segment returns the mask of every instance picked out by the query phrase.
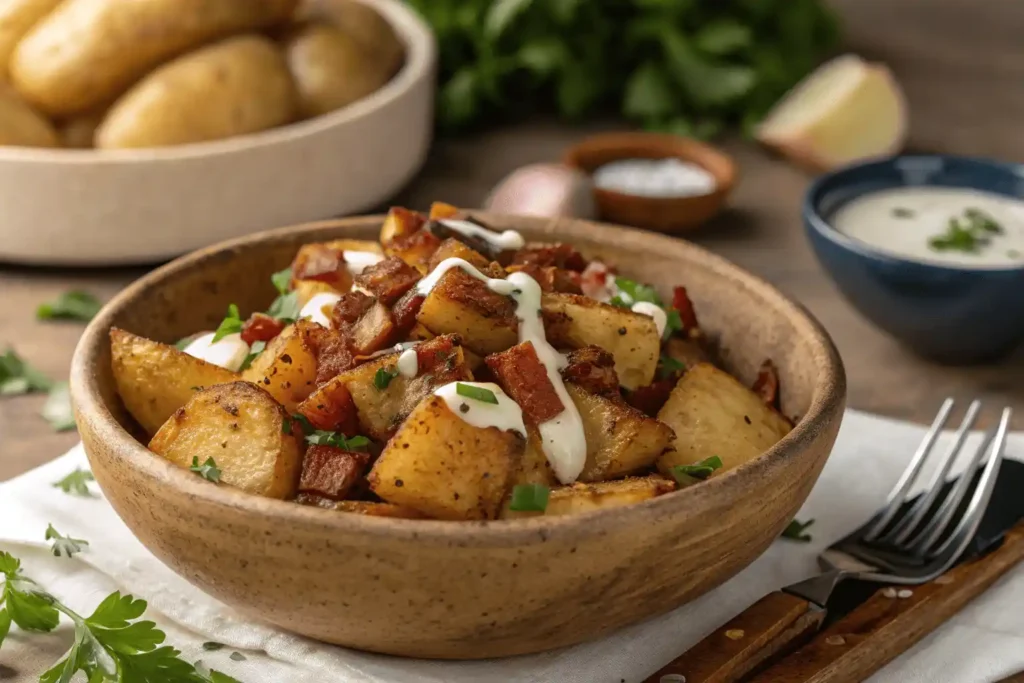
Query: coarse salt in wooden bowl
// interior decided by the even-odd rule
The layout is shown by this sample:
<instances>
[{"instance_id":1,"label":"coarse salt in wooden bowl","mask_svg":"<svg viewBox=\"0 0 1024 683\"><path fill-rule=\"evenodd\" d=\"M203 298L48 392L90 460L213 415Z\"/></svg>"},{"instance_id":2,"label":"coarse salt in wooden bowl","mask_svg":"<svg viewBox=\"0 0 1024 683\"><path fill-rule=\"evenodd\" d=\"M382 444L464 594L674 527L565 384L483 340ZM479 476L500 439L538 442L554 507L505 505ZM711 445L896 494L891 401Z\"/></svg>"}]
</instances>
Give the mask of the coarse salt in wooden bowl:
<instances>
[{"instance_id":1,"label":"coarse salt in wooden bowl","mask_svg":"<svg viewBox=\"0 0 1024 683\"><path fill-rule=\"evenodd\" d=\"M79 428L94 474L110 504L147 548L197 587L254 618L320 640L366 650L416 657L470 659L531 653L581 642L677 607L716 587L750 563L774 540L805 500L825 463L839 428L845 400L845 375L836 350L819 323L768 284L692 244L649 233L588 222L478 214L496 229L518 229L529 239L566 241L665 291L682 280L694 300L703 327L719 342L725 367L749 384L767 356L779 367L784 413L799 416L793 431L762 456L699 485L627 507L595 511L575 516L470 523L379 518L343 513L258 497L207 482L151 453L131 435L133 424L118 399L112 374L108 332L113 325L159 340L172 341L200 329L214 329L230 302L245 310L262 310L274 295L268 276L289 264L299 244L341 237L375 239L383 217L358 218L305 225L248 236L183 257L147 275L117 295L89 325L74 355L70 382Z\"/></svg>"},{"instance_id":2,"label":"coarse salt in wooden bowl","mask_svg":"<svg viewBox=\"0 0 1024 683\"><path fill-rule=\"evenodd\" d=\"M674 135L637 132L596 134L571 147L564 155L564 164L590 174L609 162L627 159L676 159L697 165L714 177L716 187L709 193L684 196L644 196L595 187L594 191L600 218L605 221L650 229L671 234L683 233L698 228L721 210L737 179L736 166L730 157L720 150L694 139Z\"/></svg>"}]
</instances>

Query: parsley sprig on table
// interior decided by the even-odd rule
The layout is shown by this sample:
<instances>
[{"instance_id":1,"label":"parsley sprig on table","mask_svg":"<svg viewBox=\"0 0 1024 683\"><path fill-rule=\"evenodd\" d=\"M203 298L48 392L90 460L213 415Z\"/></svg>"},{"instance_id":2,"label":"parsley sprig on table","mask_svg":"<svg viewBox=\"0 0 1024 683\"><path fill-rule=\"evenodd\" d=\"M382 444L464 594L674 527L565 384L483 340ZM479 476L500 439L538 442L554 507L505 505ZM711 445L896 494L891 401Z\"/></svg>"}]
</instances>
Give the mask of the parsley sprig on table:
<instances>
[{"instance_id":1,"label":"parsley sprig on table","mask_svg":"<svg viewBox=\"0 0 1024 683\"><path fill-rule=\"evenodd\" d=\"M95 481L94 475L88 470L84 470L81 468L77 468L63 478L57 481L52 483L53 487L61 489L64 493L85 497L93 497L88 487L88 482Z\"/></svg>"},{"instance_id":2,"label":"parsley sprig on table","mask_svg":"<svg viewBox=\"0 0 1024 683\"><path fill-rule=\"evenodd\" d=\"M42 416L58 431L66 431L75 427L69 390L67 382L55 382L23 360L13 349L9 349L0 356L0 396L20 395L39 392L49 392L48 398L41 411Z\"/></svg>"},{"instance_id":3,"label":"parsley sprig on table","mask_svg":"<svg viewBox=\"0 0 1024 683\"><path fill-rule=\"evenodd\" d=\"M801 542L809 542L813 539L810 534L804 532L813 524L815 520L811 519L806 522L800 522L799 520L793 519L782 532L780 537Z\"/></svg>"},{"instance_id":4,"label":"parsley sprig on table","mask_svg":"<svg viewBox=\"0 0 1024 683\"><path fill-rule=\"evenodd\" d=\"M0 578L4 579L0 592L0 647L13 624L28 632L51 632L58 626L61 613L73 622L75 639L65 656L39 677L40 683L67 683L79 672L83 672L91 683L240 683L222 672L201 670L180 658L181 651L163 644L166 636L153 622L139 620L146 608L147 602L119 592L112 593L88 616L81 615L44 590L22 571L20 560L9 553L0 551Z\"/></svg>"},{"instance_id":5,"label":"parsley sprig on table","mask_svg":"<svg viewBox=\"0 0 1024 683\"><path fill-rule=\"evenodd\" d=\"M39 320L72 320L86 322L92 320L102 307L102 303L93 295L80 290L73 290L60 294L54 301L41 304L37 309L36 315Z\"/></svg>"}]
</instances>

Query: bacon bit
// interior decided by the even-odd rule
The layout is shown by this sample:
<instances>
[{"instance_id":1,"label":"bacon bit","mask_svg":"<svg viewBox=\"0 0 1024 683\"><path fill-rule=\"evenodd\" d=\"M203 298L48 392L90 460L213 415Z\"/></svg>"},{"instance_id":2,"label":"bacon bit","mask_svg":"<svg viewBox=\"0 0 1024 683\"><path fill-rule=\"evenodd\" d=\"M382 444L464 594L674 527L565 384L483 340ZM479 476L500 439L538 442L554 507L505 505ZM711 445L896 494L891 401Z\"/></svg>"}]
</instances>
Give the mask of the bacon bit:
<instances>
[{"instance_id":1,"label":"bacon bit","mask_svg":"<svg viewBox=\"0 0 1024 683\"><path fill-rule=\"evenodd\" d=\"M682 286L675 286L672 301L672 307L679 312L684 331L699 330L699 326L695 311L692 302L688 296L686 288Z\"/></svg>"},{"instance_id":2,"label":"bacon bit","mask_svg":"<svg viewBox=\"0 0 1024 683\"><path fill-rule=\"evenodd\" d=\"M376 264L369 266L359 275L355 277L355 284L371 293L386 305L390 306L412 288L421 277L419 271L396 256L391 256Z\"/></svg>"},{"instance_id":3,"label":"bacon bit","mask_svg":"<svg viewBox=\"0 0 1024 683\"><path fill-rule=\"evenodd\" d=\"M306 338L317 360L317 385L321 385L341 373L353 367L355 363L348 341L344 335L333 329L328 329L314 323L303 327Z\"/></svg>"},{"instance_id":4,"label":"bacon bit","mask_svg":"<svg viewBox=\"0 0 1024 683\"><path fill-rule=\"evenodd\" d=\"M425 297L419 294L414 290L409 290L393 307L393 314L397 332L401 338L406 336L413 328L416 324L416 317L419 312Z\"/></svg>"},{"instance_id":5,"label":"bacon bit","mask_svg":"<svg viewBox=\"0 0 1024 683\"><path fill-rule=\"evenodd\" d=\"M757 394L766 405L779 411L779 381L778 372L771 359L766 359L761 365L756 379L752 386L752 391Z\"/></svg>"},{"instance_id":6,"label":"bacon bit","mask_svg":"<svg viewBox=\"0 0 1024 683\"><path fill-rule=\"evenodd\" d=\"M526 341L502 352L488 356L485 361L497 378L498 382L508 395L522 408L525 419L535 425L551 419L563 412L565 408L552 383L531 342Z\"/></svg>"},{"instance_id":7,"label":"bacon bit","mask_svg":"<svg viewBox=\"0 0 1024 683\"><path fill-rule=\"evenodd\" d=\"M441 297L464 305L476 313L486 318L500 320L504 325L513 329L518 329L518 320L516 316L516 305L511 298L492 291L485 283L466 273L461 269L451 269L443 276L434 291Z\"/></svg>"},{"instance_id":8,"label":"bacon bit","mask_svg":"<svg viewBox=\"0 0 1024 683\"><path fill-rule=\"evenodd\" d=\"M434 201L431 206L429 213L429 219L434 220L453 219L458 217L461 212L458 208L450 204Z\"/></svg>"},{"instance_id":9,"label":"bacon bit","mask_svg":"<svg viewBox=\"0 0 1024 683\"><path fill-rule=\"evenodd\" d=\"M626 394L625 400L630 405L651 417L655 417L667 401L677 381L674 377L656 381L649 385L638 388Z\"/></svg>"},{"instance_id":10,"label":"bacon bit","mask_svg":"<svg viewBox=\"0 0 1024 683\"><path fill-rule=\"evenodd\" d=\"M458 348L460 347L461 341L458 336L449 334L439 336L419 344L415 347L420 375L432 375L431 386L438 386L455 381L472 379L464 362L459 362Z\"/></svg>"},{"instance_id":11,"label":"bacon bit","mask_svg":"<svg viewBox=\"0 0 1024 683\"><path fill-rule=\"evenodd\" d=\"M348 289L351 283L351 276L345 263L343 250L332 247L325 244L315 243L302 246L297 253L292 265L293 281L302 280L312 280L329 284L340 291Z\"/></svg>"},{"instance_id":12,"label":"bacon bit","mask_svg":"<svg viewBox=\"0 0 1024 683\"><path fill-rule=\"evenodd\" d=\"M393 316L389 308L379 301L375 301L363 314L356 323L350 326L347 331L352 350L358 355L365 355L373 353L393 344L397 339L397 332Z\"/></svg>"},{"instance_id":13,"label":"bacon bit","mask_svg":"<svg viewBox=\"0 0 1024 683\"><path fill-rule=\"evenodd\" d=\"M551 266L539 266L535 264L518 264L509 266L508 272L524 272L538 282L543 292L558 292L578 294L582 294L580 273Z\"/></svg>"},{"instance_id":14,"label":"bacon bit","mask_svg":"<svg viewBox=\"0 0 1024 683\"><path fill-rule=\"evenodd\" d=\"M285 326L285 323L263 313L254 313L250 317L243 325L240 334L241 338L246 344L251 345L258 341L269 342L281 333Z\"/></svg>"},{"instance_id":15,"label":"bacon bit","mask_svg":"<svg viewBox=\"0 0 1024 683\"><path fill-rule=\"evenodd\" d=\"M530 264L540 266L551 266L576 271L583 271L587 265L586 259L569 244L561 243L534 243L527 245L515 253L512 259L511 264Z\"/></svg>"},{"instance_id":16,"label":"bacon bit","mask_svg":"<svg viewBox=\"0 0 1024 683\"><path fill-rule=\"evenodd\" d=\"M375 302L374 298L362 292L352 291L342 295L340 299L335 305L330 316L334 328L344 333L350 329Z\"/></svg>"},{"instance_id":17,"label":"bacon bit","mask_svg":"<svg viewBox=\"0 0 1024 683\"><path fill-rule=\"evenodd\" d=\"M339 381L325 383L297 407L297 412L305 417L314 428L327 431L341 432L346 436L356 436L359 432L357 409L350 393L345 384Z\"/></svg>"},{"instance_id":18,"label":"bacon bit","mask_svg":"<svg viewBox=\"0 0 1024 683\"><path fill-rule=\"evenodd\" d=\"M621 399L619 388L619 381L615 367L615 362L612 354L597 346L587 346L569 352L566 367L562 369L561 374L564 379L577 385L590 393L617 400Z\"/></svg>"},{"instance_id":19,"label":"bacon bit","mask_svg":"<svg viewBox=\"0 0 1024 683\"><path fill-rule=\"evenodd\" d=\"M307 450L303 460L301 476L298 491L302 493L338 500L346 498L364 476L371 459L371 454L363 452L347 451L332 446L318 445L311 445Z\"/></svg>"}]
</instances>

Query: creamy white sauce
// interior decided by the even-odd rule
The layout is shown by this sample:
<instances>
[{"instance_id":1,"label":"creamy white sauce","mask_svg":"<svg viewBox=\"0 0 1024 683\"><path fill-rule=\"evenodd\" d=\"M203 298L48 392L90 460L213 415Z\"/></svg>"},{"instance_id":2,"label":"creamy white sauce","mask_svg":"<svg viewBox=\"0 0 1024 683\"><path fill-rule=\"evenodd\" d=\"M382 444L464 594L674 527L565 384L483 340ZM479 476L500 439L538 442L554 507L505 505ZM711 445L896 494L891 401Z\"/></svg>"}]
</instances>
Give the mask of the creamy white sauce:
<instances>
[{"instance_id":1,"label":"creamy white sauce","mask_svg":"<svg viewBox=\"0 0 1024 683\"><path fill-rule=\"evenodd\" d=\"M465 220L441 220L440 223L448 228L468 237L480 239L486 242L493 248L500 251L521 249L525 244L525 240L521 234L513 229L498 233Z\"/></svg>"},{"instance_id":2,"label":"creamy white sauce","mask_svg":"<svg viewBox=\"0 0 1024 683\"><path fill-rule=\"evenodd\" d=\"M420 341L409 341L399 343L390 348L380 350L366 356L362 356L362 358L369 359L373 359L397 353L401 353L414 347L421 343Z\"/></svg>"},{"instance_id":3,"label":"creamy white sauce","mask_svg":"<svg viewBox=\"0 0 1024 683\"><path fill-rule=\"evenodd\" d=\"M830 219L835 229L853 238L869 244L886 253L915 260L941 263L946 265L976 267L1004 267L1024 264L1024 201L971 189L921 186L899 188L871 193L854 199L840 207ZM980 245L975 253L954 249L938 250L929 245L932 239L948 233L950 219L955 218L965 225L964 211L974 208L988 215L1002 227L1002 234L986 234L987 244Z\"/></svg>"},{"instance_id":4,"label":"creamy white sauce","mask_svg":"<svg viewBox=\"0 0 1024 683\"><path fill-rule=\"evenodd\" d=\"M417 352L413 349L409 349L401 352L397 362L396 367L400 375L407 378L415 378L418 373L418 357Z\"/></svg>"},{"instance_id":5,"label":"creamy white sauce","mask_svg":"<svg viewBox=\"0 0 1024 683\"><path fill-rule=\"evenodd\" d=\"M450 410L470 425L484 429L490 427L517 432L525 438L527 433L521 409L497 384L491 383L463 382L453 382L435 389L434 394L442 398ZM457 394L457 384L462 384L487 390L493 393L498 401L496 405Z\"/></svg>"},{"instance_id":6,"label":"creamy white sauce","mask_svg":"<svg viewBox=\"0 0 1024 683\"><path fill-rule=\"evenodd\" d=\"M634 158L612 161L597 168L593 174L594 185L598 188L637 196L654 197L671 197L694 196L708 194L715 190L717 182L714 176L701 166L677 158L657 159Z\"/></svg>"},{"instance_id":7,"label":"creamy white sauce","mask_svg":"<svg viewBox=\"0 0 1024 683\"><path fill-rule=\"evenodd\" d=\"M353 275L360 275L367 267L378 263L384 259L383 255L374 252L354 251L343 251L343 256L348 271Z\"/></svg>"},{"instance_id":8,"label":"creamy white sauce","mask_svg":"<svg viewBox=\"0 0 1024 683\"><path fill-rule=\"evenodd\" d=\"M184 349L184 353L237 373L250 352L250 348L241 338L239 333L230 334L223 337L214 343L213 339L216 333L210 332L195 339Z\"/></svg>"},{"instance_id":9,"label":"creamy white sauce","mask_svg":"<svg viewBox=\"0 0 1024 683\"><path fill-rule=\"evenodd\" d=\"M444 274L453 268L460 268L470 275L486 283L490 290L511 297L516 301L516 316L519 322L519 342L531 342L564 409L552 419L538 425L544 451L558 480L565 484L575 482L586 462L586 441L582 420L576 407L569 396L559 371L565 364L565 358L548 343L540 314L542 291L539 284L524 272L511 273L506 280L489 278L463 259L451 258L444 260L415 286L417 293L426 296L436 285Z\"/></svg>"},{"instance_id":10,"label":"creamy white sauce","mask_svg":"<svg viewBox=\"0 0 1024 683\"><path fill-rule=\"evenodd\" d=\"M324 292L315 295L303 306L299 313L299 318L306 318L325 327L331 328L331 322L328 313L342 297L338 294L328 292Z\"/></svg>"},{"instance_id":11,"label":"creamy white sauce","mask_svg":"<svg viewBox=\"0 0 1024 683\"><path fill-rule=\"evenodd\" d=\"M632 305L631 309L633 312L648 316L653 319L657 329L659 338L663 336L665 328L667 324L667 315L663 309L655 304L648 302L637 302Z\"/></svg>"}]
</instances>

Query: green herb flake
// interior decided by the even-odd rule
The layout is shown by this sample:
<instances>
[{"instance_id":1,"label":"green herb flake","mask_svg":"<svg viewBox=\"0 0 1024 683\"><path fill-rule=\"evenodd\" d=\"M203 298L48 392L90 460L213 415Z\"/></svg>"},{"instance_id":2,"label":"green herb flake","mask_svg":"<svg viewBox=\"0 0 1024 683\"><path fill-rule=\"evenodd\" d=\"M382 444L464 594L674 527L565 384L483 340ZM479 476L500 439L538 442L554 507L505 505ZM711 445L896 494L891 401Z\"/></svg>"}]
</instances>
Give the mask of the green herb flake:
<instances>
[{"instance_id":1,"label":"green herb flake","mask_svg":"<svg viewBox=\"0 0 1024 683\"><path fill-rule=\"evenodd\" d=\"M221 339L231 334L240 333L243 324L237 305L232 303L228 307L228 311L226 316L222 321L215 332L210 344L218 342Z\"/></svg>"},{"instance_id":2,"label":"green herb flake","mask_svg":"<svg viewBox=\"0 0 1024 683\"><path fill-rule=\"evenodd\" d=\"M250 351L239 368L239 372L243 371L249 368L254 360L265 350L267 343L264 341L255 341L250 347Z\"/></svg>"},{"instance_id":3,"label":"green herb flake","mask_svg":"<svg viewBox=\"0 0 1024 683\"><path fill-rule=\"evenodd\" d=\"M635 303L644 302L652 303L658 306L663 306L663 302L657 292L652 286L644 284L622 277L615 277L615 283L617 288L627 296L623 297L619 294L617 297L623 306L628 301L630 306Z\"/></svg>"},{"instance_id":4,"label":"green herb flake","mask_svg":"<svg viewBox=\"0 0 1024 683\"><path fill-rule=\"evenodd\" d=\"M217 467L214 458L210 457L200 466L197 456L194 456L191 465L189 469L206 480L216 483L220 482L221 475L222 471Z\"/></svg>"},{"instance_id":5,"label":"green herb flake","mask_svg":"<svg viewBox=\"0 0 1024 683\"><path fill-rule=\"evenodd\" d=\"M280 295L285 295L291 290L291 280L293 276L293 272L291 267L288 267L271 275L271 281L274 286Z\"/></svg>"},{"instance_id":6,"label":"green herb flake","mask_svg":"<svg viewBox=\"0 0 1024 683\"><path fill-rule=\"evenodd\" d=\"M228 657L233 661L246 661L246 656L238 651L233 651Z\"/></svg>"},{"instance_id":7,"label":"green herb flake","mask_svg":"<svg viewBox=\"0 0 1024 683\"><path fill-rule=\"evenodd\" d=\"M380 391L387 389L393 379L400 375L399 371L395 368L388 369L384 367L380 367L376 372L373 379L373 383L376 389Z\"/></svg>"},{"instance_id":8,"label":"green herb flake","mask_svg":"<svg viewBox=\"0 0 1024 683\"><path fill-rule=\"evenodd\" d=\"M680 361L670 356L662 355L659 360L658 373L659 379L667 379L678 373L686 371L686 365Z\"/></svg>"},{"instance_id":9,"label":"green herb flake","mask_svg":"<svg viewBox=\"0 0 1024 683\"><path fill-rule=\"evenodd\" d=\"M891 211L892 216L897 218L906 219L914 217L917 214L912 210L905 207L894 207Z\"/></svg>"},{"instance_id":10,"label":"green herb flake","mask_svg":"<svg viewBox=\"0 0 1024 683\"><path fill-rule=\"evenodd\" d=\"M44 391L48 391L54 386L54 382L42 373L29 365L12 349L8 349L0 358L0 395L13 395Z\"/></svg>"},{"instance_id":11,"label":"green herb flake","mask_svg":"<svg viewBox=\"0 0 1024 683\"><path fill-rule=\"evenodd\" d=\"M74 430L76 426L69 389L68 382L61 382L53 386L50 391L48 397L41 410L41 414L56 432Z\"/></svg>"},{"instance_id":12,"label":"green herb flake","mask_svg":"<svg viewBox=\"0 0 1024 683\"><path fill-rule=\"evenodd\" d=\"M988 246L991 242L991 236L1004 233L1004 228L988 214L976 208L966 208L962 217L954 217L949 219L946 232L931 237L928 242L930 248L936 251L958 251L968 254L979 254L982 248Z\"/></svg>"},{"instance_id":13,"label":"green herb flake","mask_svg":"<svg viewBox=\"0 0 1024 683\"><path fill-rule=\"evenodd\" d=\"M84 497L92 497L92 494L88 487L89 482L96 481L91 471L77 468L62 479L52 483L52 487L59 488L66 494Z\"/></svg>"},{"instance_id":14,"label":"green herb flake","mask_svg":"<svg viewBox=\"0 0 1024 683\"><path fill-rule=\"evenodd\" d=\"M60 534L50 523L45 531L45 540L52 541L51 547L51 551L54 556L59 557L63 556L69 558L80 552L89 545L88 541L74 538Z\"/></svg>"},{"instance_id":15,"label":"green herb flake","mask_svg":"<svg viewBox=\"0 0 1024 683\"><path fill-rule=\"evenodd\" d=\"M550 488L542 484L530 483L532 484L519 484L514 487L509 505L509 509L513 511L534 512L544 512L548 505L550 494Z\"/></svg>"},{"instance_id":16,"label":"green herb flake","mask_svg":"<svg viewBox=\"0 0 1024 683\"><path fill-rule=\"evenodd\" d=\"M266 312L266 314L276 319L286 323L291 323L296 321L299 317L301 306L298 296L298 292L293 291L281 295L276 298Z\"/></svg>"},{"instance_id":17,"label":"green herb flake","mask_svg":"<svg viewBox=\"0 0 1024 683\"><path fill-rule=\"evenodd\" d=\"M457 381L456 386L456 393L461 396L479 401L485 403L497 405L499 402L495 393L488 389L481 387L463 383Z\"/></svg>"},{"instance_id":18,"label":"green herb flake","mask_svg":"<svg viewBox=\"0 0 1024 683\"><path fill-rule=\"evenodd\" d=\"M689 465L678 465L671 468L671 473L676 480L680 487L685 487L707 479L716 470L720 469L723 465L722 461L719 456L712 456L697 463Z\"/></svg>"},{"instance_id":19,"label":"green herb flake","mask_svg":"<svg viewBox=\"0 0 1024 683\"><path fill-rule=\"evenodd\" d=\"M367 437L359 435L351 437L347 437L343 434L339 432L333 432L321 430L314 430L304 438L310 445L318 445L329 446L350 451L359 450L369 445L370 441Z\"/></svg>"},{"instance_id":20,"label":"green herb flake","mask_svg":"<svg viewBox=\"0 0 1024 683\"><path fill-rule=\"evenodd\" d=\"M88 322L98 313L102 305L95 297L87 292L77 290L73 290L61 294L53 301L41 304L37 309L36 315L39 320L70 320Z\"/></svg>"},{"instance_id":21,"label":"green herb flake","mask_svg":"<svg viewBox=\"0 0 1024 683\"><path fill-rule=\"evenodd\" d=\"M681 332L684 328L679 311L673 308L665 309L666 315L666 322L662 337L663 341L667 341L677 332Z\"/></svg>"},{"instance_id":22,"label":"green herb flake","mask_svg":"<svg viewBox=\"0 0 1024 683\"><path fill-rule=\"evenodd\" d=\"M202 644L202 649L205 651L217 651L222 649L226 646L222 643L211 641L207 641Z\"/></svg>"},{"instance_id":23,"label":"green herb flake","mask_svg":"<svg viewBox=\"0 0 1024 683\"><path fill-rule=\"evenodd\" d=\"M815 520L811 519L806 522L800 522L794 518L781 533L780 537L801 542L809 542L813 539L810 535L805 533L805 530L813 524Z\"/></svg>"}]
</instances>

